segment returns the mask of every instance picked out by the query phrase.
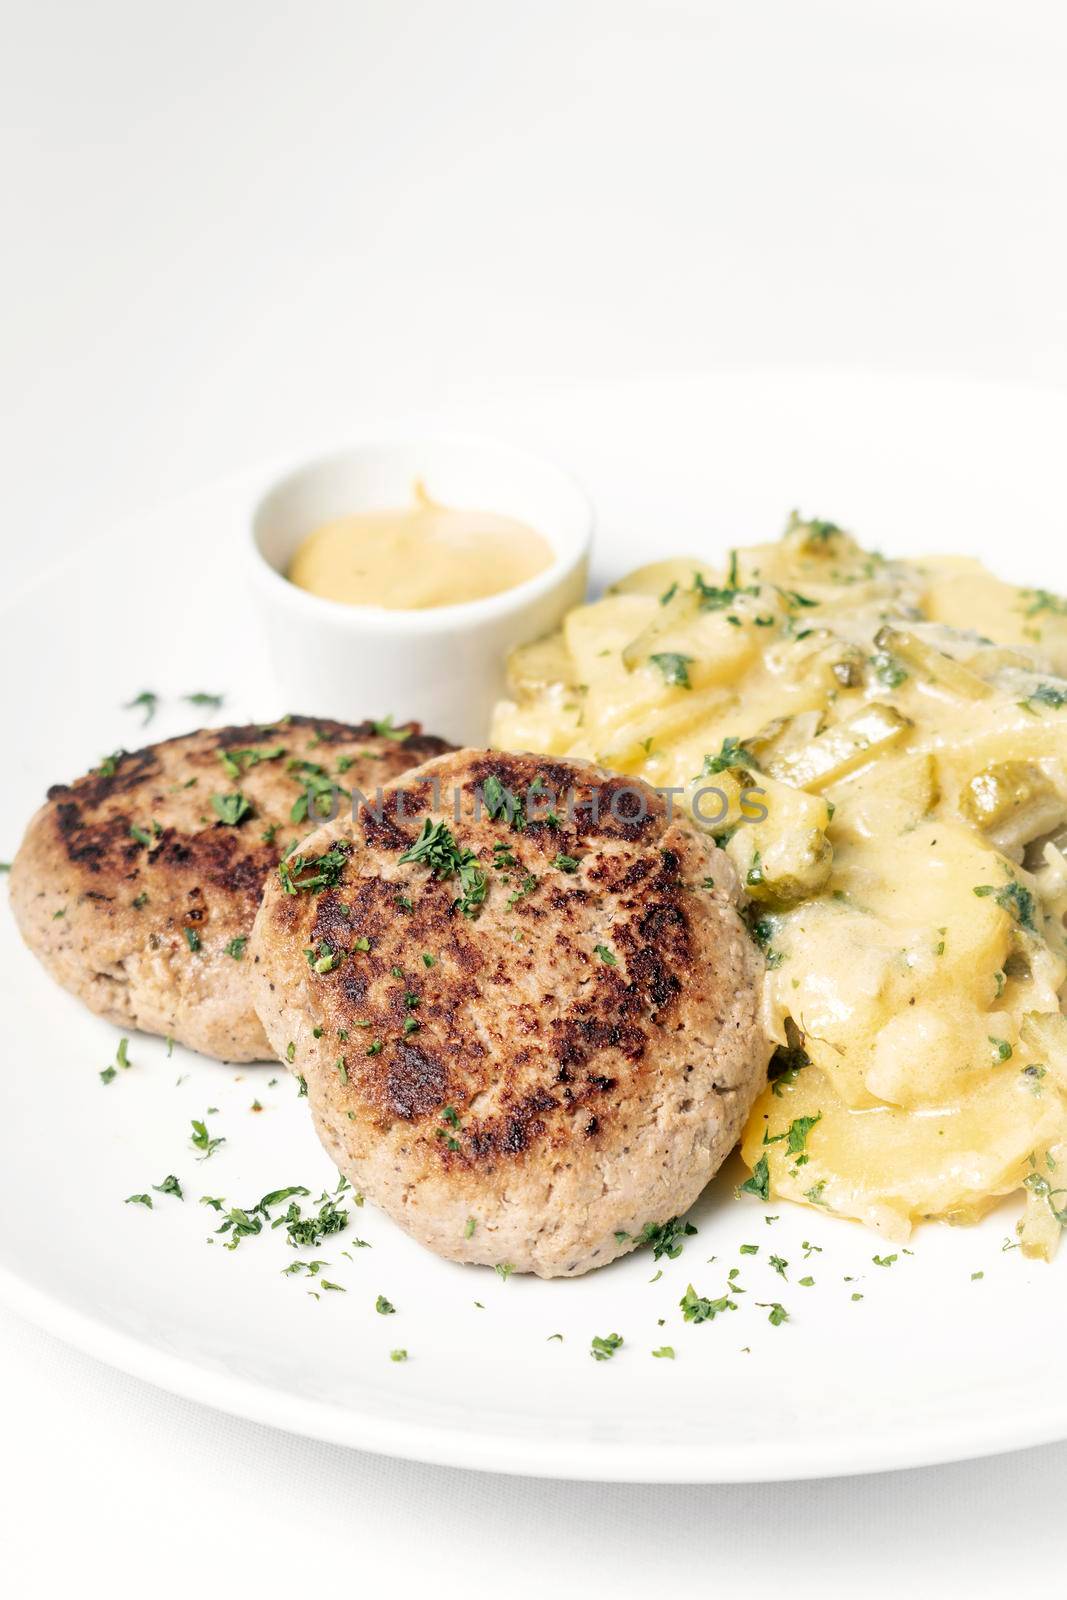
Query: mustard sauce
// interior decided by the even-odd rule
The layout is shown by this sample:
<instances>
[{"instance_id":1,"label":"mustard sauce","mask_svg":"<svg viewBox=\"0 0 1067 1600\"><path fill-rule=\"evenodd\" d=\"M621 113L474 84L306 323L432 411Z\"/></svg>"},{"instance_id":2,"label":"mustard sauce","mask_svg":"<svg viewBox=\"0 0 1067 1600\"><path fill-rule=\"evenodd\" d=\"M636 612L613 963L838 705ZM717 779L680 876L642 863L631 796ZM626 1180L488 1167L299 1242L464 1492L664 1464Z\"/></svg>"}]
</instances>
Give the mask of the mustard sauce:
<instances>
[{"instance_id":1,"label":"mustard sauce","mask_svg":"<svg viewBox=\"0 0 1067 1600\"><path fill-rule=\"evenodd\" d=\"M554 554L546 539L524 523L496 513L446 507L431 500L422 485L416 483L411 507L355 513L330 521L309 534L299 546L288 569L288 579L305 591L343 603L397 609L425 609L482 599L518 586L550 566Z\"/></svg>"}]
</instances>

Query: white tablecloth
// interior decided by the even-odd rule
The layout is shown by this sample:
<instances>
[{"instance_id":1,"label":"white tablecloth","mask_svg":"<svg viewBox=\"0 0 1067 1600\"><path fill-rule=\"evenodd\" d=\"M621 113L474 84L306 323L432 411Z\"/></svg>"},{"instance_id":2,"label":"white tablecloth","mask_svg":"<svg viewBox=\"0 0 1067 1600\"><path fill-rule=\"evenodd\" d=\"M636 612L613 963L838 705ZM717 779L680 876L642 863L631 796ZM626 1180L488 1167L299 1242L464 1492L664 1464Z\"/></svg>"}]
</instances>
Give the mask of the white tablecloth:
<instances>
[{"instance_id":1,"label":"white tablecloth","mask_svg":"<svg viewBox=\"0 0 1067 1600\"><path fill-rule=\"evenodd\" d=\"M923 370L1062 386L1067 360L1067 13L1060 4L679 0L463 0L321 3L5 0L0 58L0 252L5 583L18 583L115 518L257 458L293 453L358 421L446 403L450 394L507 376L597 377L748 365ZM985 1595L1060 1579L1067 1448L876 1479L754 1488L644 1488L538 1483L411 1466L285 1437L167 1396L66 1349L7 1314L0 1315L0 1571L17 1596L72 1590L95 1567L113 1596L294 1594L311 1584L377 1594L580 1593L896 1594ZM4 1194L4 1226L32 1226L32 1204L64 1202ZM1058 1329L1034 1328L1054 1359Z\"/></svg>"}]
</instances>

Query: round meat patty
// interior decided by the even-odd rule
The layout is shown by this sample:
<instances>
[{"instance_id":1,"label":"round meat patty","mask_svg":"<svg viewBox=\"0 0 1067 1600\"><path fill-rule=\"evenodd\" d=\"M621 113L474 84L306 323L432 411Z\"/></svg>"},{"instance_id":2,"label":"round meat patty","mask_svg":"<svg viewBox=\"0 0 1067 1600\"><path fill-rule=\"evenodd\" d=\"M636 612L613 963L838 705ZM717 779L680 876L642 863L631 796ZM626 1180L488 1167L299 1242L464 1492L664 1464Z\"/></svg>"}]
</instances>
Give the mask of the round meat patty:
<instances>
[{"instance_id":1,"label":"round meat patty","mask_svg":"<svg viewBox=\"0 0 1067 1600\"><path fill-rule=\"evenodd\" d=\"M269 1060L272 1052L252 1004L246 946L264 882L289 847L358 791L371 798L379 785L452 746L421 733L417 725L349 724L295 716L276 723L201 731L112 757L73 785L55 785L31 823L12 867L10 885L14 913L24 940L59 983L118 1026L168 1036L203 1053L232 1061Z\"/></svg>"},{"instance_id":2,"label":"round meat patty","mask_svg":"<svg viewBox=\"0 0 1067 1600\"><path fill-rule=\"evenodd\" d=\"M730 1151L765 1077L770 1047L758 1020L763 960L737 911L738 883L730 860L689 821L670 819L666 800L638 780L609 776L582 762L466 750L443 756L388 786L382 804L319 829L267 885L250 946L256 1004L272 1045L304 1079L319 1136L343 1174L421 1242L448 1258L552 1276L575 1276L631 1250L647 1225L659 1225L687 1210Z\"/></svg>"}]
</instances>

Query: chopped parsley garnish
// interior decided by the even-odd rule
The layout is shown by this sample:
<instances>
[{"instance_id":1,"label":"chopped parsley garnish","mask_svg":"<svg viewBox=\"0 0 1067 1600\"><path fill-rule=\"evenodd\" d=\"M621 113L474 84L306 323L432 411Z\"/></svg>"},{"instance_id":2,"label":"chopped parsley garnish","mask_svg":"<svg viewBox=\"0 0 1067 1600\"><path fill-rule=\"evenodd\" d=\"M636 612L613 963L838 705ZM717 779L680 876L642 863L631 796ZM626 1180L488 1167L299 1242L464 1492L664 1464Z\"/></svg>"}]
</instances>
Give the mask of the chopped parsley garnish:
<instances>
[{"instance_id":1,"label":"chopped parsley garnish","mask_svg":"<svg viewBox=\"0 0 1067 1600\"><path fill-rule=\"evenodd\" d=\"M403 743L411 737L412 728L395 728L392 714L388 714L384 719L372 721L373 732L380 737L384 737L399 743Z\"/></svg>"},{"instance_id":2,"label":"chopped parsley garnish","mask_svg":"<svg viewBox=\"0 0 1067 1600\"><path fill-rule=\"evenodd\" d=\"M769 1169L766 1156L761 1156L757 1162L750 1176L739 1187L739 1193L751 1193L765 1202L769 1200Z\"/></svg>"},{"instance_id":3,"label":"chopped parsley garnish","mask_svg":"<svg viewBox=\"0 0 1067 1600\"><path fill-rule=\"evenodd\" d=\"M426 865L437 880L444 880L455 874L459 876L461 893L452 906L466 916L474 917L485 898L489 881L480 867L476 853L459 847L452 833L443 822L434 823L426 817L418 839L398 857L398 864L417 863Z\"/></svg>"},{"instance_id":4,"label":"chopped parsley garnish","mask_svg":"<svg viewBox=\"0 0 1067 1600\"><path fill-rule=\"evenodd\" d=\"M651 654L649 658L650 662L658 667L667 685L677 686L689 690L691 686L688 674L688 668L694 658L678 653L667 652Z\"/></svg>"},{"instance_id":5,"label":"chopped parsley garnish","mask_svg":"<svg viewBox=\"0 0 1067 1600\"><path fill-rule=\"evenodd\" d=\"M1055 615L1067 616L1067 599L1043 589L1024 589L1020 591L1020 596L1028 601L1025 610L1025 615L1032 616L1045 612Z\"/></svg>"},{"instance_id":6,"label":"chopped parsley garnish","mask_svg":"<svg viewBox=\"0 0 1067 1600\"><path fill-rule=\"evenodd\" d=\"M379 1314L384 1315L395 1314L396 1307L384 1296L379 1294L375 1303L375 1309Z\"/></svg>"},{"instance_id":7,"label":"chopped parsley garnish","mask_svg":"<svg viewBox=\"0 0 1067 1600\"><path fill-rule=\"evenodd\" d=\"M178 1178L172 1174L168 1174L160 1184L152 1186L155 1191L165 1195L171 1195L181 1200L185 1198Z\"/></svg>"},{"instance_id":8,"label":"chopped parsley garnish","mask_svg":"<svg viewBox=\"0 0 1067 1600\"><path fill-rule=\"evenodd\" d=\"M335 887L339 881L348 857L348 846L335 845L318 857L306 858L301 855L289 856L278 865L279 878L286 893L292 895L302 892L320 892L326 888Z\"/></svg>"},{"instance_id":9,"label":"chopped parsley garnish","mask_svg":"<svg viewBox=\"0 0 1067 1600\"><path fill-rule=\"evenodd\" d=\"M1067 689L1058 687L1052 684L1042 683L1031 693L1023 703L1026 707L1038 704L1054 709L1060 709L1067 705Z\"/></svg>"},{"instance_id":10,"label":"chopped parsley garnish","mask_svg":"<svg viewBox=\"0 0 1067 1600\"><path fill-rule=\"evenodd\" d=\"M739 595L755 595L759 592L756 587L740 588L737 584L736 561L727 576L727 584L723 587L708 584L699 573L695 573L692 591L698 596L701 611L714 611L726 609L733 605Z\"/></svg>"},{"instance_id":11,"label":"chopped parsley garnish","mask_svg":"<svg viewBox=\"0 0 1067 1600\"><path fill-rule=\"evenodd\" d=\"M328 772L320 765L306 760L290 759L286 770L296 777L303 791L293 804L290 813L290 820L295 823L317 818L322 819L330 818L334 813L338 797L350 797L350 792L335 783Z\"/></svg>"},{"instance_id":12,"label":"chopped parsley garnish","mask_svg":"<svg viewBox=\"0 0 1067 1600\"><path fill-rule=\"evenodd\" d=\"M235 826L252 814L252 805L240 791L225 794L212 794L210 798L212 807L223 825Z\"/></svg>"},{"instance_id":13,"label":"chopped parsley garnish","mask_svg":"<svg viewBox=\"0 0 1067 1600\"><path fill-rule=\"evenodd\" d=\"M183 696L184 701L192 705L217 710L221 708L224 702L224 695L210 693L202 691L197 691Z\"/></svg>"},{"instance_id":14,"label":"chopped parsley garnish","mask_svg":"<svg viewBox=\"0 0 1067 1600\"><path fill-rule=\"evenodd\" d=\"M184 936L190 953L200 953L202 946L199 932L194 928L187 926L183 929Z\"/></svg>"},{"instance_id":15,"label":"chopped parsley garnish","mask_svg":"<svg viewBox=\"0 0 1067 1600\"><path fill-rule=\"evenodd\" d=\"M218 757L228 777L235 780L250 768L262 762L280 759L286 753L284 745L268 748L224 748L217 751Z\"/></svg>"},{"instance_id":16,"label":"chopped parsley garnish","mask_svg":"<svg viewBox=\"0 0 1067 1600\"><path fill-rule=\"evenodd\" d=\"M701 776L711 776L736 767L755 765L755 759L738 738L731 736L725 738L718 754L705 756Z\"/></svg>"},{"instance_id":17,"label":"chopped parsley garnish","mask_svg":"<svg viewBox=\"0 0 1067 1600\"><path fill-rule=\"evenodd\" d=\"M892 689L899 687L909 676L908 672L890 652L882 650L875 653L870 659L874 674L885 687Z\"/></svg>"},{"instance_id":18,"label":"chopped parsley garnish","mask_svg":"<svg viewBox=\"0 0 1067 1600\"><path fill-rule=\"evenodd\" d=\"M763 1302L755 1302L759 1306L769 1310L768 1321L774 1326L778 1326L789 1320L789 1315L785 1308L778 1302L767 1303Z\"/></svg>"},{"instance_id":19,"label":"chopped parsley garnish","mask_svg":"<svg viewBox=\"0 0 1067 1600\"><path fill-rule=\"evenodd\" d=\"M502 1281L506 1282L514 1272L513 1264L506 1262L495 1264L495 1271Z\"/></svg>"},{"instance_id":20,"label":"chopped parsley garnish","mask_svg":"<svg viewBox=\"0 0 1067 1600\"><path fill-rule=\"evenodd\" d=\"M512 907L530 895L537 886L538 878L533 874L527 874L523 879L519 887L508 896L507 902L508 908Z\"/></svg>"},{"instance_id":21,"label":"chopped parsley garnish","mask_svg":"<svg viewBox=\"0 0 1067 1600\"><path fill-rule=\"evenodd\" d=\"M617 966L617 959L615 955L609 948L602 944L594 946L595 952L606 965L613 967Z\"/></svg>"},{"instance_id":22,"label":"chopped parsley garnish","mask_svg":"<svg viewBox=\"0 0 1067 1600\"><path fill-rule=\"evenodd\" d=\"M200 1160L207 1160L225 1140L225 1136L210 1137L205 1121L193 1119L191 1123L192 1130L191 1141L194 1147L202 1152Z\"/></svg>"},{"instance_id":23,"label":"chopped parsley garnish","mask_svg":"<svg viewBox=\"0 0 1067 1600\"><path fill-rule=\"evenodd\" d=\"M770 1144L786 1140L786 1154L795 1155L804 1151L808 1135L813 1127L821 1120L822 1115L821 1111L813 1116L804 1116L793 1120L786 1131L772 1136L764 1132L764 1144Z\"/></svg>"},{"instance_id":24,"label":"chopped parsley garnish","mask_svg":"<svg viewBox=\"0 0 1067 1600\"><path fill-rule=\"evenodd\" d=\"M325 939L321 939L317 946L307 947L304 952L309 966L317 975L326 975L340 965L344 958L344 952L336 949Z\"/></svg>"},{"instance_id":25,"label":"chopped parsley garnish","mask_svg":"<svg viewBox=\"0 0 1067 1600\"><path fill-rule=\"evenodd\" d=\"M772 969L780 965L783 958L781 952L774 950L770 944L775 932L775 927L769 918L758 916L755 903L746 910L746 921L753 940L764 954L767 965Z\"/></svg>"},{"instance_id":26,"label":"chopped parsley garnish","mask_svg":"<svg viewBox=\"0 0 1067 1600\"><path fill-rule=\"evenodd\" d=\"M503 817L513 826L520 825L522 809L520 800L501 781L495 774L491 774L482 784L480 794L490 820L497 820Z\"/></svg>"},{"instance_id":27,"label":"chopped parsley garnish","mask_svg":"<svg viewBox=\"0 0 1067 1600\"><path fill-rule=\"evenodd\" d=\"M729 1310L737 1310L736 1303L727 1296L712 1300L698 1295L693 1285L689 1284L679 1304L686 1322L697 1324L713 1320L716 1316Z\"/></svg>"},{"instance_id":28,"label":"chopped parsley garnish","mask_svg":"<svg viewBox=\"0 0 1067 1600\"><path fill-rule=\"evenodd\" d=\"M895 1253L883 1257L876 1255L871 1258L875 1265L885 1268L892 1266L897 1261L898 1257Z\"/></svg>"},{"instance_id":29,"label":"chopped parsley garnish","mask_svg":"<svg viewBox=\"0 0 1067 1600\"><path fill-rule=\"evenodd\" d=\"M973 891L976 896L983 897L992 896L1000 908L1006 911L1016 919L1022 927L1031 931L1036 931L1034 898L1030 890L1015 879L998 889L993 885L976 886Z\"/></svg>"},{"instance_id":30,"label":"chopped parsley garnish","mask_svg":"<svg viewBox=\"0 0 1067 1600\"><path fill-rule=\"evenodd\" d=\"M104 1086L110 1084L118 1074L116 1068L129 1069L131 1063L128 1057L128 1047L129 1041L127 1037L121 1037L116 1051L115 1064L107 1066L98 1074Z\"/></svg>"},{"instance_id":31,"label":"chopped parsley garnish","mask_svg":"<svg viewBox=\"0 0 1067 1600\"><path fill-rule=\"evenodd\" d=\"M236 960L240 960L243 956L247 941L247 936L243 935L237 935L224 946L225 954Z\"/></svg>"},{"instance_id":32,"label":"chopped parsley garnish","mask_svg":"<svg viewBox=\"0 0 1067 1600\"><path fill-rule=\"evenodd\" d=\"M569 874L577 872L579 868L579 862L576 858L559 852L553 859L551 865L559 871Z\"/></svg>"},{"instance_id":33,"label":"chopped parsley garnish","mask_svg":"<svg viewBox=\"0 0 1067 1600\"><path fill-rule=\"evenodd\" d=\"M407 1349L403 1348L397 1348L390 1351L390 1360L397 1363L406 1362L409 1358Z\"/></svg>"},{"instance_id":34,"label":"chopped parsley garnish","mask_svg":"<svg viewBox=\"0 0 1067 1600\"><path fill-rule=\"evenodd\" d=\"M224 1248L232 1251L237 1249L242 1238L258 1235L262 1232L263 1218L256 1214L256 1210L248 1211L240 1207L227 1208L223 1199L219 1197L202 1196L200 1203L211 1207L223 1217L223 1221L216 1230L216 1234L230 1234L230 1238L225 1242Z\"/></svg>"},{"instance_id":35,"label":"chopped parsley garnish","mask_svg":"<svg viewBox=\"0 0 1067 1600\"><path fill-rule=\"evenodd\" d=\"M833 522L817 518L809 519L803 518L798 510L792 510L786 530L786 535L803 530L805 542L811 545L826 545L843 534L843 530Z\"/></svg>"},{"instance_id":36,"label":"chopped parsley garnish","mask_svg":"<svg viewBox=\"0 0 1067 1600\"><path fill-rule=\"evenodd\" d=\"M124 709L143 709L144 713L142 726L146 726L153 718L158 707L159 697L154 691L143 691L125 704Z\"/></svg>"},{"instance_id":37,"label":"chopped parsley garnish","mask_svg":"<svg viewBox=\"0 0 1067 1600\"><path fill-rule=\"evenodd\" d=\"M684 1239L697 1233L696 1226L676 1216L661 1224L647 1222L635 1239L636 1246L651 1245L655 1261L666 1255L670 1259L676 1259L682 1252Z\"/></svg>"},{"instance_id":38,"label":"chopped parsley garnish","mask_svg":"<svg viewBox=\"0 0 1067 1600\"><path fill-rule=\"evenodd\" d=\"M144 1206L149 1209L153 1209L153 1203L150 1195L143 1193L130 1195L124 1203L129 1204L137 1203Z\"/></svg>"},{"instance_id":39,"label":"chopped parsley garnish","mask_svg":"<svg viewBox=\"0 0 1067 1600\"><path fill-rule=\"evenodd\" d=\"M651 1351L653 1358L675 1360L675 1349L667 1344Z\"/></svg>"},{"instance_id":40,"label":"chopped parsley garnish","mask_svg":"<svg viewBox=\"0 0 1067 1600\"><path fill-rule=\"evenodd\" d=\"M590 1354L596 1361L604 1361L612 1359L617 1350L621 1347L624 1341L622 1336L616 1333L612 1333L604 1337L594 1336L591 1341Z\"/></svg>"},{"instance_id":41,"label":"chopped parsley garnish","mask_svg":"<svg viewBox=\"0 0 1067 1600\"><path fill-rule=\"evenodd\" d=\"M1024 1185L1031 1193L1045 1198L1054 1217L1061 1227L1067 1226L1067 1208L1060 1208L1054 1203L1057 1197L1067 1192L1064 1188L1053 1188L1043 1175L1035 1171L1028 1174L1024 1180ZM1013 1248L1009 1241L1003 1248Z\"/></svg>"},{"instance_id":42,"label":"chopped parsley garnish","mask_svg":"<svg viewBox=\"0 0 1067 1600\"><path fill-rule=\"evenodd\" d=\"M791 1046L785 1045L776 1048L768 1067L768 1076L774 1095L781 1096L785 1087L794 1083L800 1071L810 1063L810 1057L800 1045Z\"/></svg>"},{"instance_id":43,"label":"chopped parsley garnish","mask_svg":"<svg viewBox=\"0 0 1067 1600\"><path fill-rule=\"evenodd\" d=\"M289 1243L297 1248L318 1246L324 1237L344 1230L348 1223L348 1213L338 1209L333 1199L325 1197L317 1215L304 1218L299 1204L293 1201L283 1216L273 1222L272 1227L285 1226ZM293 1190L294 1194L308 1191Z\"/></svg>"}]
</instances>

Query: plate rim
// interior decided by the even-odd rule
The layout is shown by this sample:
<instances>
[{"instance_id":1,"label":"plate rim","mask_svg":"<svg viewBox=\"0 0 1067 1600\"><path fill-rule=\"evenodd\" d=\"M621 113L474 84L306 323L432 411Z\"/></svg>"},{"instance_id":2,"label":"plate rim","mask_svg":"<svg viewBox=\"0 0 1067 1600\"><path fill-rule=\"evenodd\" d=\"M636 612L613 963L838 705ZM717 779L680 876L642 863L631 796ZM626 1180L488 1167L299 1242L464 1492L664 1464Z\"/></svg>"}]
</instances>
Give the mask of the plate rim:
<instances>
[{"instance_id":1,"label":"plate rim","mask_svg":"<svg viewBox=\"0 0 1067 1600\"><path fill-rule=\"evenodd\" d=\"M7 1308L78 1351L159 1389L234 1417L330 1444L428 1465L563 1481L700 1485L774 1483L861 1476L975 1460L1058 1442L1067 1434L1067 1402L1027 1415L1026 1438L1018 1438L1020 1414L976 1410L968 1428L953 1431L950 1443L936 1421L918 1434L913 1430L887 1439L874 1432L865 1441L828 1439L813 1449L809 1436L801 1444L787 1434L776 1441L773 1469L763 1441L681 1444L642 1443L625 1449L610 1441L565 1441L561 1447L575 1459L560 1461L561 1442L480 1429L458 1430L443 1424L415 1424L397 1416L376 1418L354 1407L286 1394L267 1385L167 1352L65 1303L60 1297L25 1281L0 1261L0 1299Z\"/></svg>"}]
</instances>

